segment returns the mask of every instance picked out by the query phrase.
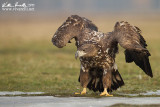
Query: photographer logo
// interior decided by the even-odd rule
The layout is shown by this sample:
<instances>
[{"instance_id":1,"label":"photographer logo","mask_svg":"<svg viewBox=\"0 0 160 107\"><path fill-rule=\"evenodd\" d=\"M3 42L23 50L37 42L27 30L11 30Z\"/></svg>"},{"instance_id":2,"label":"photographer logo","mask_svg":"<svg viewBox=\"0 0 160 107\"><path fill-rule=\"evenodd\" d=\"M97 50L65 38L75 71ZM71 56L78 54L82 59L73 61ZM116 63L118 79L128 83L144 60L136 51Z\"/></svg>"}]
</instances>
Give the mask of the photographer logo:
<instances>
[{"instance_id":1,"label":"photographer logo","mask_svg":"<svg viewBox=\"0 0 160 107\"><path fill-rule=\"evenodd\" d=\"M2 11L34 11L35 10L34 6L35 8L35 4L31 4L23 3L16 2L13 4L6 2L2 4Z\"/></svg>"}]
</instances>

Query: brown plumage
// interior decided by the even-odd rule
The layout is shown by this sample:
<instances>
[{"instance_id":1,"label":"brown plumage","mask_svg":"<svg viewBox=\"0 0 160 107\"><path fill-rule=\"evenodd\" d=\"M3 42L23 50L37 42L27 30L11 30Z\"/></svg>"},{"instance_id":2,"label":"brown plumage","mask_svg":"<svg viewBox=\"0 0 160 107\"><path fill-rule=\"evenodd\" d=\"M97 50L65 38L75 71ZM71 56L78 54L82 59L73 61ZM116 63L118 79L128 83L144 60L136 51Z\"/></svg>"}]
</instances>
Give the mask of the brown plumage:
<instances>
[{"instance_id":1,"label":"brown plumage","mask_svg":"<svg viewBox=\"0 0 160 107\"><path fill-rule=\"evenodd\" d=\"M61 48L65 46L70 40L74 38L76 42L77 50L76 54L76 58L79 57L81 64L80 75L79 80L83 88L88 88L94 91L97 91L104 92L100 95L105 95L109 96L109 94L105 90L110 91L115 90L120 87L124 85L123 79L118 71L117 66L115 62L115 58L116 54L118 51L118 42L123 48L127 49L125 51L125 58L127 63L133 62L142 69L145 73L151 77L153 77L153 76L151 68L149 61L150 52L146 49L147 45L145 40L144 39L141 34L141 30L137 27L131 25L127 22L121 21L123 22L118 22L116 23L113 31L108 33L105 33L99 32L97 26L87 19L82 17L80 17L77 15L73 15L67 19L58 29L54 35L52 39L53 44L59 48ZM83 93L87 92L83 90L82 93Z\"/></svg>"}]
</instances>

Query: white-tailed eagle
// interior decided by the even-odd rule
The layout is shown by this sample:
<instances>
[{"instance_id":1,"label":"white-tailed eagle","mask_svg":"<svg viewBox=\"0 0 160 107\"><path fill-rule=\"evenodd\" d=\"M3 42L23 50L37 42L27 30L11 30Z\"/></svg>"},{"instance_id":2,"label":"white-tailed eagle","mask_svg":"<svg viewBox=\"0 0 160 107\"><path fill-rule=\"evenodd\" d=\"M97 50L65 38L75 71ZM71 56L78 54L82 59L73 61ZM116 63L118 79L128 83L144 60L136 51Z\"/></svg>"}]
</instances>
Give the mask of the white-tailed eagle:
<instances>
[{"instance_id":1,"label":"white-tailed eagle","mask_svg":"<svg viewBox=\"0 0 160 107\"><path fill-rule=\"evenodd\" d=\"M138 27L130 25L128 22L121 21L116 23L112 32L106 33L99 32L97 26L94 24L89 20L83 17L81 17L77 15L73 15L69 17L68 17L66 21L60 26L54 35L52 39L52 43L59 48L65 47L67 43L70 43L70 40L74 38L76 42L77 50L75 57L79 57L81 63L79 81L80 82L83 89L81 93L78 94L86 94L86 88L89 88L90 90L103 92L99 95L113 96L108 93L124 85L123 79L118 71L117 66L115 62L115 58L116 54L118 51L118 44L125 49L125 56L126 62L130 63L133 62L143 70L148 76L153 77L153 76L150 64L149 59L150 54L146 47L147 47L146 41L145 40L141 34L141 30Z\"/></svg>"}]
</instances>

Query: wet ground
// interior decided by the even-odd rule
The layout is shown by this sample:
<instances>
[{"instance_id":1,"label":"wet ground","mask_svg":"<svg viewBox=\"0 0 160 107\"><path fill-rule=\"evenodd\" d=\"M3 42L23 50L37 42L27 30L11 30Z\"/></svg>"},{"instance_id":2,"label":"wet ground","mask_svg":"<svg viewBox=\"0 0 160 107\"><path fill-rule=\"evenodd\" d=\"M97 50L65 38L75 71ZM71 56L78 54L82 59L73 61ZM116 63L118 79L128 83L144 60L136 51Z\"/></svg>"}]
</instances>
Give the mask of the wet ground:
<instances>
[{"instance_id":1,"label":"wet ground","mask_svg":"<svg viewBox=\"0 0 160 107\"><path fill-rule=\"evenodd\" d=\"M116 107L119 106L124 107L131 106L129 107L136 106L140 106L138 105L145 106L155 106L159 107L160 105L160 97L158 97L159 94L160 96L160 90L158 90L155 92L150 91L146 93L134 94L125 94L119 93L119 95L126 95L130 97L102 97L98 98L88 97L63 97L45 96L31 96L34 95L38 95L45 94L42 92L21 92L17 91L13 92L0 92L0 107L65 107L63 106L68 107L101 107L112 106ZM156 96L157 95L157 97L144 97L142 95L146 96L146 95L150 96L152 95ZM23 96L23 95L27 95L28 96ZM139 97L140 94L142 97Z\"/></svg>"}]
</instances>

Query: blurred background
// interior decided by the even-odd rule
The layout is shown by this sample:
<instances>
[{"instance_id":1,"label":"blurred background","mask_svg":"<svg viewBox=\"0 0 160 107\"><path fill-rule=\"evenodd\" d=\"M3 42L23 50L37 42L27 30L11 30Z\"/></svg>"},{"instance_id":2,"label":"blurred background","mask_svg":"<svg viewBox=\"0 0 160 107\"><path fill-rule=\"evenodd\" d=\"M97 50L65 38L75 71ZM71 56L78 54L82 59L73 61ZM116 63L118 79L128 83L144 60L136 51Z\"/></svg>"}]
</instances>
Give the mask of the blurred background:
<instances>
[{"instance_id":1,"label":"blurred background","mask_svg":"<svg viewBox=\"0 0 160 107\"><path fill-rule=\"evenodd\" d=\"M37 0L39 1L33 0L1 0L0 3L1 5L5 3L13 5L17 2L20 4L24 3L29 4L34 4L34 11L5 11L1 9L0 20L2 24L1 25L5 31L7 27L12 27L9 29L13 30L18 31L18 29L16 30L14 26L15 25L19 26L22 30L33 30L32 33L31 32L27 32L25 33L30 33L32 34L28 34L28 36L24 36L20 34L22 37L27 37L32 35L32 37L37 36L38 39L40 35L41 36L45 35L44 39L50 35L54 35L53 34L58 27L60 25L65 21L68 16L75 14L85 17L91 20L96 24L98 25L100 29L104 32L111 31L115 22L118 21L125 20L131 22L135 20L140 20L133 23L133 24L137 25L137 23L140 24L140 22L145 20L149 20L151 19L152 21L159 20L160 8L160 1L158 0L118 0L120 1L112 0L100 0L102 1L94 0L66 0L68 1L62 0ZM37 28L32 29L32 27L35 27L38 26L43 29L39 32L39 29L35 29ZM28 24L32 24L31 28L26 26L31 26ZM24 27L20 27L21 24ZM28 25L24 25L24 23L26 24ZM37 34L38 32L41 34ZM112 26L109 25L112 24ZM3 25L4 22L4 27ZM21 32L16 32L19 33Z\"/></svg>"},{"instance_id":2,"label":"blurred background","mask_svg":"<svg viewBox=\"0 0 160 107\"><path fill-rule=\"evenodd\" d=\"M148 48L152 55L150 59L153 71L154 77L155 78L151 79L144 74L135 64L126 64L124 58L123 51L125 51L121 48L116 60L121 74L126 84L119 92L124 91L129 92L133 91L138 90L138 92L150 90L158 90L160 85L160 78L158 78L160 75L159 69L160 57L160 44L159 46L160 38L160 0L92 0L1 0L0 3L2 6L4 3L13 5L14 6L17 1L19 5L24 3L27 4L33 4L34 11L17 11L3 10L1 5L0 14L0 91L41 91L48 92L54 94L60 93L58 94L66 93L70 94L75 91L79 91L81 89L78 81L79 70L80 66L79 61L74 59L74 55L76 48L73 43L68 45L62 49L59 49L52 45L51 40L52 36L61 24L66 20L68 16L75 14L85 17L91 20L98 26L100 31L105 32L109 32L113 30L113 27L116 21L127 21L133 25L137 26L142 30L142 34L146 40L148 45Z\"/></svg>"},{"instance_id":3,"label":"blurred background","mask_svg":"<svg viewBox=\"0 0 160 107\"><path fill-rule=\"evenodd\" d=\"M160 1L158 0L121 0L117 2L116 0L100 0L102 1L94 0L80 0L82 1L76 0L66 0L68 1L62 0L37 0L39 1L33 0L1 0L0 3L2 4L6 2L7 2L12 4L16 2L23 3L30 3L35 4L35 13L44 14L44 13L49 14L56 14L54 13L61 14L85 14L91 13L94 14L100 14L98 13L106 14L110 13L114 14L118 12L126 12L131 13L129 12L140 13L155 13L160 11Z\"/></svg>"}]
</instances>

